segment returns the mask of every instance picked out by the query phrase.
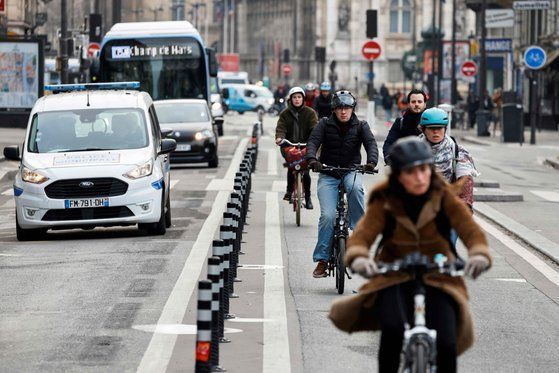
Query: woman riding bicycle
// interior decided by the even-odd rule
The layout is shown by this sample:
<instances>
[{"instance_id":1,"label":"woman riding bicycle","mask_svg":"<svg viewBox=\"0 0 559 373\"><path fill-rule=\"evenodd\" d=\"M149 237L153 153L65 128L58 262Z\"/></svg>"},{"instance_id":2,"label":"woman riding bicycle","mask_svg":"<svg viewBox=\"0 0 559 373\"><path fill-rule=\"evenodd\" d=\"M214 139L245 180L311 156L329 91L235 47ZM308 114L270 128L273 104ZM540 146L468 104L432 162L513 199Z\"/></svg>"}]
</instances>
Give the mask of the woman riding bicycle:
<instances>
[{"instance_id":1,"label":"woman riding bicycle","mask_svg":"<svg viewBox=\"0 0 559 373\"><path fill-rule=\"evenodd\" d=\"M450 241L450 230L455 229L467 248L469 257L466 263L465 273L474 279L491 266L491 259L485 235L474 220L467 206L455 194L462 186L447 184L434 168L432 152L427 144L414 136L397 140L391 151L391 173L388 180L375 187L370 194L367 210L349 240L345 258L346 263L353 271L370 278L378 273L378 267L369 257L369 249L379 234L384 235L373 260L387 263L404 258L407 254L418 251L433 261L435 254L441 253L452 261L458 257ZM358 295L339 300L333 304L330 317L337 327L347 332L382 330L378 360L380 372L398 372L404 331L413 313L413 283L405 272L374 277L360 289ZM468 304L468 293L463 279L430 272L423 277L426 287L426 327L437 331L436 343L438 372L456 372L456 357L472 345L474 339L472 320Z\"/></svg>"}]
</instances>

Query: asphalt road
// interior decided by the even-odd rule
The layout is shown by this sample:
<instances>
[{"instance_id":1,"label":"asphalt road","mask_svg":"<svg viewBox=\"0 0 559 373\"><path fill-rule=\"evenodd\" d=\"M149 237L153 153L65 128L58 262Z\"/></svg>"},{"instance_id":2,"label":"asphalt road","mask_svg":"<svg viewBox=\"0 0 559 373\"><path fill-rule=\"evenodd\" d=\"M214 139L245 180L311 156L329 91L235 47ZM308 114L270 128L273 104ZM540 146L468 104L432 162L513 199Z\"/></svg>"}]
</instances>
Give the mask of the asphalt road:
<instances>
[{"instance_id":1,"label":"asphalt road","mask_svg":"<svg viewBox=\"0 0 559 373\"><path fill-rule=\"evenodd\" d=\"M220 148L221 162L218 171L192 167L173 170L172 179L177 180L172 189L173 228L163 237L141 236L134 228L115 228L53 233L43 242L17 243L15 234L12 197L1 193L11 187L5 179L0 184L0 277L2 301L0 305L0 371L152 371L193 372L195 338L190 332L196 318L196 296L190 292L191 277L205 277L205 269L199 266L207 254L208 246L203 244L213 238L217 224L214 211L221 198L221 181L227 178L241 142L256 117L246 114L228 116ZM337 330L326 317L332 301L338 298L332 278L312 279L312 251L317 237L318 203L315 196L315 210L303 212L302 227L296 227L291 207L281 200L285 185L285 172L273 140L274 118L267 117L254 179L250 211L239 275L243 281L234 285L239 298L231 299L231 310L237 317L227 323L229 344L221 344L220 363L230 372L375 372L378 334L364 333L348 335ZM459 359L460 370L466 372L523 372L556 370L559 356L559 275L557 266L491 224L479 220L488 235L494 259L494 267L477 281L468 281L476 328L476 344ZM518 171L513 161L505 159L516 155L472 148L482 173L502 182L502 188L514 187L508 179L488 172L492 157L500 159L498 167L514 176ZM490 205L514 216L524 209L535 220L541 219L537 212L557 209L552 201L540 201L540 209L529 207L532 201ZM558 176L532 161L528 166L531 183L542 190ZM347 282L346 294L350 296L364 281L356 277ZM377 125L374 129L380 147L387 129ZM365 176L366 189L385 176ZM181 316L171 324L173 312ZM556 214L549 221L556 226ZM313 175L313 192L316 188L316 179Z\"/></svg>"}]
</instances>

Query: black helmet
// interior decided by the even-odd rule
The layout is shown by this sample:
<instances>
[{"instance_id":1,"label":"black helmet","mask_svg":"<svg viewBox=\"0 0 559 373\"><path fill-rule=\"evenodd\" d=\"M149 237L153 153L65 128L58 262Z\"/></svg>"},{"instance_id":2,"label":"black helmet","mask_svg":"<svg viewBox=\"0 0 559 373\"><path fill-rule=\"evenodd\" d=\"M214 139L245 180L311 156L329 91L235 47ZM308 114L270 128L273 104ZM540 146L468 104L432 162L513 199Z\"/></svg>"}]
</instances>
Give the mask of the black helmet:
<instances>
[{"instance_id":1,"label":"black helmet","mask_svg":"<svg viewBox=\"0 0 559 373\"><path fill-rule=\"evenodd\" d=\"M434 161L432 151L429 145L425 142L414 136L409 136L400 139L394 143L390 150L390 165L392 170L396 171L424 164L433 164Z\"/></svg>"},{"instance_id":2,"label":"black helmet","mask_svg":"<svg viewBox=\"0 0 559 373\"><path fill-rule=\"evenodd\" d=\"M335 109L343 107L352 108L352 109L356 107L357 102L355 98L350 91L342 90L335 93L332 98L331 105L332 109Z\"/></svg>"}]
</instances>

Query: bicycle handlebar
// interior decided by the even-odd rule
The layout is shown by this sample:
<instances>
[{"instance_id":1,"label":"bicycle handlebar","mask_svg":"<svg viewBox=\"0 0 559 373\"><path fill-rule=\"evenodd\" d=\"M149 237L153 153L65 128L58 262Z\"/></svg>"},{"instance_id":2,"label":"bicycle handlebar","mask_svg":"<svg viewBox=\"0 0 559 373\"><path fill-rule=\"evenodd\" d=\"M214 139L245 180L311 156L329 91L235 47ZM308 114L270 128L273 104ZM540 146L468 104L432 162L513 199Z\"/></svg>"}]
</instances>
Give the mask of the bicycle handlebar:
<instances>
[{"instance_id":1,"label":"bicycle handlebar","mask_svg":"<svg viewBox=\"0 0 559 373\"><path fill-rule=\"evenodd\" d=\"M307 143L293 143L286 139L282 139L281 142L279 142L278 146L283 147L290 146L294 146L300 148L306 147L307 145Z\"/></svg>"},{"instance_id":2,"label":"bicycle handlebar","mask_svg":"<svg viewBox=\"0 0 559 373\"><path fill-rule=\"evenodd\" d=\"M378 274L386 274L392 272L406 272L410 273L419 272L436 272L448 275L452 277L463 276L464 262L460 259L450 262L446 261L446 257L440 253L435 256L435 262L429 262L426 256L421 255L409 254L406 258L389 263L377 262L378 270ZM437 255L442 255L443 259L438 261L437 260Z\"/></svg>"},{"instance_id":3,"label":"bicycle handlebar","mask_svg":"<svg viewBox=\"0 0 559 373\"><path fill-rule=\"evenodd\" d=\"M348 172L355 171L359 172L363 174L367 173L368 174L376 174L379 172L377 168L372 171L367 171L364 169L364 165L360 165L352 167L341 167L331 166L324 164L323 163L323 167L321 171L335 171Z\"/></svg>"}]
</instances>

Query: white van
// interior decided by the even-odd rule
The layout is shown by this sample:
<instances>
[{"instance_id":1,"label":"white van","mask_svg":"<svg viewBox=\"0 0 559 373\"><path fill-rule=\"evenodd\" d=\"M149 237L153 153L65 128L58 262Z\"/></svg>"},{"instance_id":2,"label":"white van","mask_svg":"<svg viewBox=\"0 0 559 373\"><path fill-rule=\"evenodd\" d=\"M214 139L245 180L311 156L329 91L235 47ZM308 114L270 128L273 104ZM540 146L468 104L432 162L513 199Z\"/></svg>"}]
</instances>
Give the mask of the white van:
<instances>
[{"instance_id":1,"label":"white van","mask_svg":"<svg viewBox=\"0 0 559 373\"><path fill-rule=\"evenodd\" d=\"M48 229L91 228L98 226L131 225L138 224L139 228L151 234L163 234L171 224L170 189L170 166L168 154L177 148L175 140L165 138L160 129L153 103L149 93L132 90L140 88L138 82L122 83L73 84L44 87L56 93L39 98L32 109L23 148L20 153L19 145L4 148L4 154L7 159L20 160L21 164L15 177L14 188L16 211L16 231L18 240L40 239Z\"/></svg>"},{"instance_id":2,"label":"white van","mask_svg":"<svg viewBox=\"0 0 559 373\"><path fill-rule=\"evenodd\" d=\"M229 110L236 111L241 114L248 111L257 111L262 110L267 112L274 103L273 93L268 88L260 86L247 84L245 85L233 84L231 85L223 85L221 90L226 91L226 98L224 95L224 100Z\"/></svg>"}]
</instances>

